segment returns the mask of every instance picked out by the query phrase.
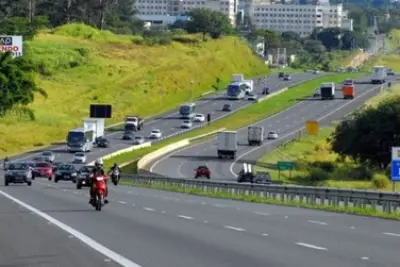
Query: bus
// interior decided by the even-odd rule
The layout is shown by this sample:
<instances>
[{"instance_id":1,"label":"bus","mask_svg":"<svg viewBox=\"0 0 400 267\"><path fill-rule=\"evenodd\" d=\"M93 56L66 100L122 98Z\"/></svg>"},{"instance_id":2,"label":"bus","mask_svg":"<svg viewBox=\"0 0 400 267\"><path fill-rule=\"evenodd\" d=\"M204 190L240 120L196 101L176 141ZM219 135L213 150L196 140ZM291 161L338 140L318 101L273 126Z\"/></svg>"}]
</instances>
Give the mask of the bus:
<instances>
[{"instance_id":1,"label":"bus","mask_svg":"<svg viewBox=\"0 0 400 267\"><path fill-rule=\"evenodd\" d=\"M180 106L180 110L179 111L181 118L186 119L190 119L194 117L195 115L196 104L194 103L185 103Z\"/></svg>"},{"instance_id":2,"label":"bus","mask_svg":"<svg viewBox=\"0 0 400 267\"><path fill-rule=\"evenodd\" d=\"M91 151L93 147L94 139L95 135L94 131L90 129L89 129L80 128L69 131L67 137L67 146L68 152L82 152Z\"/></svg>"},{"instance_id":3,"label":"bus","mask_svg":"<svg viewBox=\"0 0 400 267\"><path fill-rule=\"evenodd\" d=\"M246 83L242 82L234 82L230 84L227 89L227 94L228 98L233 99L240 99L244 98L248 89L248 85Z\"/></svg>"}]
</instances>

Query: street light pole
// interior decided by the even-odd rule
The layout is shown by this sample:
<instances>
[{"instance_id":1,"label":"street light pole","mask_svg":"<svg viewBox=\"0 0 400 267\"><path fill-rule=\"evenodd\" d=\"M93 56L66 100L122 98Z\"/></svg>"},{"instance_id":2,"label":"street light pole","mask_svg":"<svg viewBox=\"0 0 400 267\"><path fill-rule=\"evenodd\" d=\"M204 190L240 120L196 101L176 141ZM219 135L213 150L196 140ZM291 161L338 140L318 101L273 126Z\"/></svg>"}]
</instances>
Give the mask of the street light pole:
<instances>
[{"instance_id":1,"label":"street light pole","mask_svg":"<svg viewBox=\"0 0 400 267\"><path fill-rule=\"evenodd\" d=\"M192 79L190 83L191 83L190 101L192 101L193 97L193 92L194 82Z\"/></svg>"}]
</instances>

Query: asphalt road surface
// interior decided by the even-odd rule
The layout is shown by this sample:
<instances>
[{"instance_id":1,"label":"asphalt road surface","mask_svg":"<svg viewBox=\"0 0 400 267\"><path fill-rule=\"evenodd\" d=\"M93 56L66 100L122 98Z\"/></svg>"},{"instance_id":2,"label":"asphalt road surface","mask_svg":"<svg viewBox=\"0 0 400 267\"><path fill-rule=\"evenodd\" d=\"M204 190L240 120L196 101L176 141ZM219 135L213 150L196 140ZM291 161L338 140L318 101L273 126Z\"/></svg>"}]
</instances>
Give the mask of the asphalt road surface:
<instances>
[{"instance_id":1,"label":"asphalt road surface","mask_svg":"<svg viewBox=\"0 0 400 267\"><path fill-rule=\"evenodd\" d=\"M251 105L255 101L241 100L237 101L227 100L224 99L225 92L224 92L217 95L210 96L197 102L196 112L204 114L210 113L213 120L230 114L230 112L225 112L221 111L223 104L228 103L232 103L233 112L248 105ZM147 137L153 129L160 129L163 134L163 138L171 137L183 131L188 131L180 128L182 121L178 116L177 110L175 110L145 122L144 129L136 134ZM266 84L264 83L264 79L259 79L255 84L254 89L257 94L261 94L262 89L266 86L273 92L288 86L304 81L310 80L316 77L316 75L311 73L301 73L299 74L292 74L292 81L284 81L278 78L278 75L276 74L268 78ZM107 132L106 135L110 142L110 148L94 148L92 152L87 153L87 162L93 161L96 159L116 151L129 147L133 145L133 141L128 141L122 140L122 131L118 131L114 132ZM66 145L50 148L56 155L55 161L72 163L73 158L73 154L66 151ZM12 159L13 160L28 160L34 157L38 153L29 153ZM84 164L76 164L78 167Z\"/></svg>"},{"instance_id":2,"label":"asphalt road surface","mask_svg":"<svg viewBox=\"0 0 400 267\"><path fill-rule=\"evenodd\" d=\"M123 266L164 267L189 266L194 267L216 266L221 267L241 267L245 266L260 267L299 267L322 266L326 267L349 266L398 266L399 261L398 250L400 243L399 222L317 211L268 205L214 199L132 187L110 187L110 203L100 212L95 212L87 203L88 198L87 191L75 190L71 183L51 183L44 179L35 181L32 187L22 186L11 186L2 190L31 205L78 231L90 237L110 250L133 261ZM68 235L54 234L62 237L45 240L54 231L44 220L39 228L33 228L21 235L11 228L13 224L17 225L22 220L16 220L4 225L0 245L3 249L11 244L17 248L30 248L46 255L57 249L71 257L71 264L67 266L74 266L70 252L62 250L63 243L74 242ZM99 258L77 244L71 246L73 252L81 249L81 254L75 257L87 258L86 263L77 262L76 266L89 266ZM39 240L48 243L47 250L36 248L33 240ZM26 217L30 224L35 224L36 216L28 213ZM53 266L64 266L61 260ZM8 250L6 256L12 256ZM15 212L16 207L9 212Z\"/></svg>"},{"instance_id":3,"label":"asphalt road surface","mask_svg":"<svg viewBox=\"0 0 400 267\"><path fill-rule=\"evenodd\" d=\"M368 84L356 84L356 97L352 100L345 100L341 98L341 92L337 91L337 95L335 100L327 100L323 101L306 99L282 112L255 124L263 126L266 132L271 131L277 131L281 137L276 140L268 141L267 139L262 146L249 146L247 143L247 126L238 131L238 143L239 143L236 160L219 160L217 157L217 137L204 143L186 148L173 153L158 161L152 166L150 170L155 173L172 178L193 178L195 173L194 170L200 165L207 165L211 171L212 180L227 181L236 181L236 175L242 168L244 162L253 164L268 151L276 147L285 140L293 139L305 125L306 120L319 120L321 124L326 124L334 120L340 119L350 112L361 106L366 100L379 92L381 86ZM366 77L359 80L366 81ZM341 88L338 84L336 88ZM391 81L396 79L394 76Z\"/></svg>"}]
</instances>

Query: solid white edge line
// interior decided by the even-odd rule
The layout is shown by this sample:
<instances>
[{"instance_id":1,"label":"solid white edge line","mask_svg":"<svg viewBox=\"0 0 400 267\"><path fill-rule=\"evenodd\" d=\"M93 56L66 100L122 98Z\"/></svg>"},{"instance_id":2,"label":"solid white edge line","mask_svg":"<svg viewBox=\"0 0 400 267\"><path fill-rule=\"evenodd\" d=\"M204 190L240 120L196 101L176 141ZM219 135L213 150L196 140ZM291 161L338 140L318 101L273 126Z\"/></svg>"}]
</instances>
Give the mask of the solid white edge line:
<instances>
[{"instance_id":1,"label":"solid white edge line","mask_svg":"<svg viewBox=\"0 0 400 267\"><path fill-rule=\"evenodd\" d=\"M16 198L1 190L0 189L0 194L22 206L28 210L60 228L62 230L72 235L76 238L90 247L95 250L119 264L125 267L141 267L141 266L102 245L89 237L75 229L64 223L28 204Z\"/></svg>"},{"instance_id":2,"label":"solid white edge line","mask_svg":"<svg viewBox=\"0 0 400 267\"><path fill-rule=\"evenodd\" d=\"M317 250L327 250L326 248L317 246L314 245L301 242L297 242L294 244L301 246Z\"/></svg>"},{"instance_id":3,"label":"solid white edge line","mask_svg":"<svg viewBox=\"0 0 400 267\"><path fill-rule=\"evenodd\" d=\"M270 142L267 142L238 156L235 160L230 166L230 172L235 176L233 177L238 177L238 176L233 170L235 164L241 159L247 155L252 153L257 150L282 140L283 139L298 132L299 131L305 128L305 126L303 126L277 139ZM383 85L376 86L364 92L357 97L349 101L325 115L317 119L316 121L319 121L324 119L339 111L345 107L351 104L360 97L361 97L373 91L382 86L384 85L382 84ZM257 123L246 126L246 127L261 123L262 121L257 122ZM298 104L302 103L302 101L301 101L291 107L293 108ZM285 110L281 112L276 114L277 115L282 113L286 111L287 110ZM271 117L264 119L266 120L271 118L275 116L273 116ZM244 129L242 128L243 129L238 129L237 131Z\"/></svg>"}]
</instances>

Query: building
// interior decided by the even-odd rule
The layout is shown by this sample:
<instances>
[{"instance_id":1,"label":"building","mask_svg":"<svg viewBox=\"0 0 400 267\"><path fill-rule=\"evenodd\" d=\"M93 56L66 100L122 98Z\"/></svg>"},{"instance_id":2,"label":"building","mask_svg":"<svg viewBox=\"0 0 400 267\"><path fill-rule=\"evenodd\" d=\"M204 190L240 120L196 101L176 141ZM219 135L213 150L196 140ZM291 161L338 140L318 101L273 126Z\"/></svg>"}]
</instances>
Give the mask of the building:
<instances>
[{"instance_id":1,"label":"building","mask_svg":"<svg viewBox=\"0 0 400 267\"><path fill-rule=\"evenodd\" d=\"M267 2L256 2L253 0L249 12L250 19L256 28L268 29L279 32L285 32L290 31L298 33L302 37L309 36L315 28L332 28L336 27L349 30L353 30L353 24L351 19L348 19L347 11L343 10L343 4L333 5L310 5L276 4L271 4Z\"/></svg>"},{"instance_id":2,"label":"building","mask_svg":"<svg viewBox=\"0 0 400 267\"><path fill-rule=\"evenodd\" d=\"M238 0L137 0L134 5L138 11L138 18L147 22L162 24L171 24L173 23L191 10L197 8L207 8L225 13L230 19L232 24L235 24L238 7Z\"/></svg>"}]
</instances>

